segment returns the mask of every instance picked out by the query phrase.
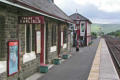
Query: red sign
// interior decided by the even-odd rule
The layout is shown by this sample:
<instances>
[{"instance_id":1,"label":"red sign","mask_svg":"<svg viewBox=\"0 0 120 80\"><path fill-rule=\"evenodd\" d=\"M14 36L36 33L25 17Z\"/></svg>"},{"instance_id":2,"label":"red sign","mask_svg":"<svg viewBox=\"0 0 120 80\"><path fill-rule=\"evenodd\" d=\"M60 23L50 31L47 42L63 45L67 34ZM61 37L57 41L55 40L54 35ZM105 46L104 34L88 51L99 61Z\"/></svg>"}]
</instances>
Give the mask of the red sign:
<instances>
[{"instance_id":1,"label":"red sign","mask_svg":"<svg viewBox=\"0 0 120 80\"><path fill-rule=\"evenodd\" d=\"M18 42L9 42L9 46L17 46L18 44Z\"/></svg>"},{"instance_id":2,"label":"red sign","mask_svg":"<svg viewBox=\"0 0 120 80\"><path fill-rule=\"evenodd\" d=\"M44 17L42 16L21 16L18 18L19 24L44 24Z\"/></svg>"}]
</instances>

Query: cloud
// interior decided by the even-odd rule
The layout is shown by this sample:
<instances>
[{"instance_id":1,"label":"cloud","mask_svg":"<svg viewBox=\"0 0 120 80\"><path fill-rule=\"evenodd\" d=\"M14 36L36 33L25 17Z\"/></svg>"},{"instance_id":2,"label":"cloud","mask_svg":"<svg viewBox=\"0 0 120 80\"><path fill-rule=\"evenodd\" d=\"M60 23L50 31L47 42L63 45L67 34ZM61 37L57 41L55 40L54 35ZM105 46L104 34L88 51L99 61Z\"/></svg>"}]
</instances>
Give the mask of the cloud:
<instances>
[{"instance_id":1,"label":"cloud","mask_svg":"<svg viewBox=\"0 0 120 80\"><path fill-rule=\"evenodd\" d=\"M76 12L76 8L78 12L79 13L88 18L94 23L118 23L116 24L120 23L120 4L120 0L55 0L56 5L58 5L66 14L70 15ZM117 7L118 5L119 7Z\"/></svg>"},{"instance_id":2,"label":"cloud","mask_svg":"<svg viewBox=\"0 0 120 80\"><path fill-rule=\"evenodd\" d=\"M93 21L91 22L102 24L100 23L105 24L119 24L120 23L120 19L97 19L99 18L95 19L95 18L90 20Z\"/></svg>"},{"instance_id":3,"label":"cloud","mask_svg":"<svg viewBox=\"0 0 120 80\"><path fill-rule=\"evenodd\" d=\"M74 0L76 4L78 4L82 6L91 4L92 5L96 6L98 9L106 12L119 12L120 10L120 0Z\"/></svg>"}]
</instances>

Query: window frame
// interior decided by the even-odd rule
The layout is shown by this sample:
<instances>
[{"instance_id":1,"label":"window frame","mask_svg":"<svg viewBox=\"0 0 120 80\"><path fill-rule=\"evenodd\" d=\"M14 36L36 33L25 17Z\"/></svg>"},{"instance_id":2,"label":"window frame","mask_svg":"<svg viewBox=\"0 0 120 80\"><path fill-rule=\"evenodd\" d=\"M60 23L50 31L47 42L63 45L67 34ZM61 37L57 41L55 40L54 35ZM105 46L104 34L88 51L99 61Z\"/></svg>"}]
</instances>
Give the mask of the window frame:
<instances>
[{"instance_id":1,"label":"window frame","mask_svg":"<svg viewBox=\"0 0 120 80\"><path fill-rule=\"evenodd\" d=\"M34 41L33 41L33 35L34 35L34 38L35 38L35 34L33 34L33 27L35 28L35 26L33 26L33 24L25 24L25 53L31 53L31 52L35 52L35 48L34 48L34 50L33 50L33 46L32 45L33 45L33 42L34 42L35 45L35 39L34 39ZM27 27L30 27L29 31L30 39L29 39L30 41L29 42L31 43L29 44L29 49L30 49L30 51L29 50L27 51L27 42L26 41L27 41ZM28 26L27 26L28 25ZM35 30L35 29L34 29ZM35 32L35 31L34 31ZM35 46L34 47L35 47Z\"/></svg>"},{"instance_id":2,"label":"window frame","mask_svg":"<svg viewBox=\"0 0 120 80\"><path fill-rule=\"evenodd\" d=\"M67 28L64 28L63 33L63 44L67 43Z\"/></svg>"},{"instance_id":3,"label":"window frame","mask_svg":"<svg viewBox=\"0 0 120 80\"><path fill-rule=\"evenodd\" d=\"M51 36L51 46L56 46L56 40L57 42L56 38L57 34L55 33L57 32L56 27L58 27L54 24L52 25Z\"/></svg>"},{"instance_id":4,"label":"window frame","mask_svg":"<svg viewBox=\"0 0 120 80\"><path fill-rule=\"evenodd\" d=\"M85 23L83 21L80 26L81 26L81 29L80 29L83 34L85 31ZM81 25L84 24L83 26Z\"/></svg>"}]
</instances>

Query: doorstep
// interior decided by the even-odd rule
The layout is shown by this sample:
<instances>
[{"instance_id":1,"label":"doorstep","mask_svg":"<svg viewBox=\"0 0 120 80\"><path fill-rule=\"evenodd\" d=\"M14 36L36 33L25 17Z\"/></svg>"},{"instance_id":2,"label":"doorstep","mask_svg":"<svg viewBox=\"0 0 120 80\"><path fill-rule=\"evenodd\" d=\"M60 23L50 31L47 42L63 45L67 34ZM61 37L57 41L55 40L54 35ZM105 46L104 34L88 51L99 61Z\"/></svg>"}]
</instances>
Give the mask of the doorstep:
<instances>
[{"instance_id":1,"label":"doorstep","mask_svg":"<svg viewBox=\"0 0 120 80\"><path fill-rule=\"evenodd\" d=\"M48 64L48 70L52 68L54 65L55 64Z\"/></svg>"},{"instance_id":2,"label":"doorstep","mask_svg":"<svg viewBox=\"0 0 120 80\"><path fill-rule=\"evenodd\" d=\"M31 76L25 79L26 80L37 80L46 74L44 73L37 72L35 73ZM47 64L48 66L48 70L49 70L55 65L53 64ZM60 58L58 59L62 59L60 61L61 63L65 61L64 59ZM69 58L72 56L70 53Z\"/></svg>"},{"instance_id":3,"label":"doorstep","mask_svg":"<svg viewBox=\"0 0 120 80\"><path fill-rule=\"evenodd\" d=\"M36 80L40 78L46 74L43 73L37 72L35 73L29 77L24 80ZM48 64L48 70L52 68L54 65L52 64Z\"/></svg>"},{"instance_id":4,"label":"doorstep","mask_svg":"<svg viewBox=\"0 0 120 80\"><path fill-rule=\"evenodd\" d=\"M46 74L43 74L38 72L34 74L26 79L24 80L36 80L45 75Z\"/></svg>"}]
</instances>

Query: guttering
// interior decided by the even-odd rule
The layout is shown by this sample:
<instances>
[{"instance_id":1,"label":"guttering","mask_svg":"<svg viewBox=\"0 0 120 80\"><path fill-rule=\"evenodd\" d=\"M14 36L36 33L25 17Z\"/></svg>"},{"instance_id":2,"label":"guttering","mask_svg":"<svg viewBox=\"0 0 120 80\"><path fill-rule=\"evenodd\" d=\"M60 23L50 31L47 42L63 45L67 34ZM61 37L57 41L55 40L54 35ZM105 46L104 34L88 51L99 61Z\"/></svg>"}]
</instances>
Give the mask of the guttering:
<instances>
[{"instance_id":1,"label":"guttering","mask_svg":"<svg viewBox=\"0 0 120 80\"><path fill-rule=\"evenodd\" d=\"M41 10L34 7L28 5L24 3L20 2L16 0L14 3L6 0L0 0L0 2L2 2L13 6L27 10L38 14L52 18L65 22L67 21L67 23L71 23L71 21L66 20L57 16L53 15ZM17 3L21 4L21 5L16 4L15 2L17 2ZM22 4L23 6L21 6ZM25 6L27 7L24 7ZM27 8L28 7L30 8Z\"/></svg>"}]
</instances>

